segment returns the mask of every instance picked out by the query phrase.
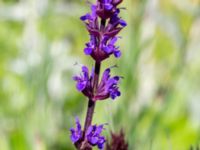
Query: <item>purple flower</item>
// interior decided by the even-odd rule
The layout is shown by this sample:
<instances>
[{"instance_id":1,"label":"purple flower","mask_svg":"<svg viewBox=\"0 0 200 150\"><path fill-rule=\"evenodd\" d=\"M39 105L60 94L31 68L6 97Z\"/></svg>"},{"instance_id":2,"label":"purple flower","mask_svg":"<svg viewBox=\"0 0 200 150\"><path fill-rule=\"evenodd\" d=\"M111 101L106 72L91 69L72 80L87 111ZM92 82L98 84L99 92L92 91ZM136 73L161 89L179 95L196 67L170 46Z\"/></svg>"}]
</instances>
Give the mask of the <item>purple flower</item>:
<instances>
[{"instance_id":1,"label":"purple flower","mask_svg":"<svg viewBox=\"0 0 200 150\"><path fill-rule=\"evenodd\" d=\"M89 76L89 71L87 67L86 66L82 66L82 74L81 74L78 76L74 76L73 79L74 80L76 81L76 87L78 91L82 92L85 96L90 97L92 96L92 80L94 75L92 74L94 74L92 70L91 76L90 74Z\"/></svg>"},{"instance_id":2,"label":"purple flower","mask_svg":"<svg viewBox=\"0 0 200 150\"><path fill-rule=\"evenodd\" d=\"M118 86L118 85L120 78L119 76L110 77L110 68L109 68L105 70L103 74L102 78L97 90L97 94L95 95L94 100L103 100L109 97L112 97L110 98L114 99L122 94L120 92Z\"/></svg>"},{"instance_id":3,"label":"purple flower","mask_svg":"<svg viewBox=\"0 0 200 150\"><path fill-rule=\"evenodd\" d=\"M91 125L87 130L86 135L86 137L88 141L92 146L96 146L100 149L102 150L104 148L104 144L106 141L105 137L103 136L101 136L102 130L104 129L103 126L105 125L98 125L100 126L95 125Z\"/></svg>"},{"instance_id":4,"label":"purple flower","mask_svg":"<svg viewBox=\"0 0 200 150\"><path fill-rule=\"evenodd\" d=\"M85 139L83 139L82 138L83 134L82 130L81 129L81 125L79 120L76 116L76 128L71 128L70 130L71 134L70 138L73 144L74 143L75 143L81 140L81 139L84 140L82 141L87 141L88 144L92 146L96 146L100 149L103 149L104 145L104 144L106 141L104 136L101 136L102 130L104 129L103 126L105 125L98 125L100 126L94 125L89 126L85 134Z\"/></svg>"},{"instance_id":5,"label":"purple flower","mask_svg":"<svg viewBox=\"0 0 200 150\"><path fill-rule=\"evenodd\" d=\"M77 90L81 92L86 96L93 100L94 101L99 100L103 100L109 98L115 99L117 97L121 95L120 90L119 92L118 84L120 80L120 77L118 76L111 77L110 74L110 68L107 68L104 72L100 83L97 88L97 90L94 94L92 85L94 78L94 71L92 71L91 75L89 75L89 71L87 67L83 65L82 70L82 74L79 76L74 76L73 79L77 82L76 85Z\"/></svg>"},{"instance_id":6,"label":"purple flower","mask_svg":"<svg viewBox=\"0 0 200 150\"><path fill-rule=\"evenodd\" d=\"M121 0L98 0L97 5L96 13L99 17L103 19L107 19L111 17L110 16L117 10L117 5L121 3L123 1Z\"/></svg>"},{"instance_id":7,"label":"purple flower","mask_svg":"<svg viewBox=\"0 0 200 150\"><path fill-rule=\"evenodd\" d=\"M77 81L76 87L78 90L79 91L83 91L86 87L89 80L89 72L87 67L85 66L82 67L82 73L84 73L79 76L75 76L72 78L76 81Z\"/></svg>"},{"instance_id":8,"label":"purple flower","mask_svg":"<svg viewBox=\"0 0 200 150\"><path fill-rule=\"evenodd\" d=\"M78 141L82 138L82 134L81 125L79 120L76 116L76 128L72 128L70 129L71 135L70 137L72 142L74 143Z\"/></svg>"},{"instance_id":9,"label":"purple flower","mask_svg":"<svg viewBox=\"0 0 200 150\"><path fill-rule=\"evenodd\" d=\"M111 55L113 54L116 58L119 58L121 55L121 53L118 46L115 46L115 45L117 41L118 37L113 36L111 39L108 35L103 36L101 40L101 42L100 44L96 44L97 42L97 40L94 35L91 35L91 37L90 42L86 43L86 47L84 49L84 53L87 55L91 55L95 60L100 61L101 61L107 58Z\"/></svg>"},{"instance_id":10,"label":"purple flower","mask_svg":"<svg viewBox=\"0 0 200 150\"><path fill-rule=\"evenodd\" d=\"M110 40L108 43L105 39L105 42L103 43L101 49L102 47L102 50L108 54L114 54L115 58L116 56L117 58L121 56L121 51L120 53L119 47L116 47L115 44L118 38L116 37L114 37L111 39Z\"/></svg>"},{"instance_id":11,"label":"purple flower","mask_svg":"<svg viewBox=\"0 0 200 150\"><path fill-rule=\"evenodd\" d=\"M101 2L103 3L102 4L105 10L110 11L113 7L112 2L111 4L112 0L105 0Z\"/></svg>"},{"instance_id":12,"label":"purple flower","mask_svg":"<svg viewBox=\"0 0 200 150\"><path fill-rule=\"evenodd\" d=\"M110 24L114 27L119 26L117 25L121 25L123 27L127 26L127 23L122 19L118 16L120 12L119 8L111 17L109 23Z\"/></svg>"},{"instance_id":13,"label":"purple flower","mask_svg":"<svg viewBox=\"0 0 200 150\"><path fill-rule=\"evenodd\" d=\"M90 37L90 39L91 37L90 42L86 43L86 49L85 47L84 51L86 55L91 55L92 53L95 49L95 42L96 44L95 40L95 36L91 35Z\"/></svg>"},{"instance_id":14,"label":"purple flower","mask_svg":"<svg viewBox=\"0 0 200 150\"><path fill-rule=\"evenodd\" d=\"M96 13L96 5L91 5L91 14L87 13L87 14L80 17L81 20L84 21L88 20L89 21L94 21L97 16Z\"/></svg>"}]
</instances>

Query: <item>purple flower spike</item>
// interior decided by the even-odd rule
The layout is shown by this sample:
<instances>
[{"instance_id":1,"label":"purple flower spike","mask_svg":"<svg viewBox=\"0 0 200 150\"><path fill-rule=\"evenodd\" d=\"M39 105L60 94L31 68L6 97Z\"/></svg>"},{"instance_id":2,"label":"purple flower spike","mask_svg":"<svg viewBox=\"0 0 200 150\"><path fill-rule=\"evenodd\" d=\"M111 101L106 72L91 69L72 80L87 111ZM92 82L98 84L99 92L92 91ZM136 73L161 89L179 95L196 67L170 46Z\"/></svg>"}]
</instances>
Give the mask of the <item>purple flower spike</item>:
<instances>
[{"instance_id":1,"label":"purple flower spike","mask_svg":"<svg viewBox=\"0 0 200 150\"><path fill-rule=\"evenodd\" d=\"M82 135L81 125L79 120L76 116L76 128L72 128L70 129L71 135L70 137L72 142L74 143L81 139Z\"/></svg>"},{"instance_id":2,"label":"purple flower spike","mask_svg":"<svg viewBox=\"0 0 200 150\"><path fill-rule=\"evenodd\" d=\"M120 81L121 77L119 76L111 76L110 74L111 68L106 69L100 80L100 73L102 61L108 58L112 55L117 58L118 58L122 55L118 45L116 47L116 43L119 38L118 33L128 24L119 16L121 9L117 6L124 0L96 0L96 4L91 4L91 12L88 13L80 17L80 19L85 25L88 31L90 36L90 40L85 44L84 51L85 55L89 55L94 59L95 63L94 67L90 73L88 68L86 66L82 66L82 73L77 76L72 77L76 82L76 87L78 91L83 93L88 99L88 106L85 120L84 131L81 130L81 126L78 119L76 119L76 128L71 128L71 139L77 149L87 149L91 150L95 146L102 150L104 149L104 145L106 141L105 137L101 135L104 125L92 125L92 120L94 112L95 106L96 101L100 100L104 100L108 98L115 99L121 95L118 85Z\"/></svg>"},{"instance_id":3,"label":"purple flower spike","mask_svg":"<svg viewBox=\"0 0 200 150\"><path fill-rule=\"evenodd\" d=\"M88 141L92 146L96 146L101 150L104 148L104 144L106 141L105 137L103 136L101 136L101 131L102 133L103 127L105 125L98 125L100 126L95 125L91 125L91 127L90 125L86 133L86 137Z\"/></svg>"}]
</instances>

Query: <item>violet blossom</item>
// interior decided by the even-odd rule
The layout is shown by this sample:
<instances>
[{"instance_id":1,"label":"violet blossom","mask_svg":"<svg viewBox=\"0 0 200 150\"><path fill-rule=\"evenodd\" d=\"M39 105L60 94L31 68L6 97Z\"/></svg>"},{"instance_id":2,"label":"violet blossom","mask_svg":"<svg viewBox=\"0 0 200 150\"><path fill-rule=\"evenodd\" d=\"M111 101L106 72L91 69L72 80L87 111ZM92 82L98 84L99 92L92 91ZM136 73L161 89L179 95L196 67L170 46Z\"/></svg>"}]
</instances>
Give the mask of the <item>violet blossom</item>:
<instances>
[{"instance_id":1,"label":"violet blossom","mask_svg":"<svg viewBox=\"0 0 200 150\"><path fill-rule=\"evenodd\" d=\"M82 138L82 134L81 125L79 120L76 116L76 128L72 128L70 129L71 135L70 137L72 142L74 143L81 139Z\"/></svg>"},{"instance_id":2,"label":"violet blossom","mask_svg":"<svg viewBox=\"0 0 200 150\"><path fill-rule=\"evenodd\" d=\"M102 133L103 127L105 125L98 125L100 126L94 125L91 126L90 125L86 133L86 137L88 141L92 146L96 146L100 149L103 149L104 148L104 144L106 141L104 136L101 136L101 131Z\"/></svg>"},{"instance_id":3,"label":"violet blossom","mask_svg":"<svg viewBox=\"0 0 200 150\"><path fill-rule=\"evenodd\" d=\"M109 68L106 69L103 74L101 80L100 84L99 84L95 93L93 93L93 90L92 83L94 79L94 71L92 71L91 75L89 75L89 71L87 67L83 65L82 70L82 74L79 75L81 76L74 76L73 79L77 82L76 85L77 90L81 92L86 96L93 100L94 101L99 100L103 100L109 98L115 99L117 97L121 95L118 85L119 82L121 77L117 76L111 77L110 72L111 69Z\"/></svg>"},{"instance_id":4,"label":"violet blossom","mask_svg":"<svg viewBox=\"0 0 200 150\"><path fill-rule=\"evenodd\" d=\"M105 137L101 135L101 134L103 130L104 125L103 124L101 125L93 125L89 126L89 127L86 132L85 137L86 137L85 140L87 143L88 144L92 146L97 146L98 148L98 149L102 150L104 147L105 141L106 143ZM76 118L76 128L72 128L70 129L71 133L71 136L70 137L72 142L75 143L79 141L82 137L83 131L82 131L80 122L78 118Z\"/></svg>"}]
</instances>

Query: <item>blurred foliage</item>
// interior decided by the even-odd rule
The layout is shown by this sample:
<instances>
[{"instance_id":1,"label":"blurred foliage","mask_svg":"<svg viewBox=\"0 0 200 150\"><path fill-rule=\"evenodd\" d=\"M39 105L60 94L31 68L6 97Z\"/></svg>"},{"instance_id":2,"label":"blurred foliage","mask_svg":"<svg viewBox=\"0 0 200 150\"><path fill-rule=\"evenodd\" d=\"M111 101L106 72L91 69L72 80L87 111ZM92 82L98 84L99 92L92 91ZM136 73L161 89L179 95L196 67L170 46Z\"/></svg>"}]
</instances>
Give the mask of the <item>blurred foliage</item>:
<instances>
[{"instance_id":1,"label":"blurred foliage","mask_svg":"<svg viewBox=\"0 0 200 150\"><path fill-rule=\"evenodd\" d=\"M109 131L116 132L123 128L131 150L184 150L193 149L200 144L200 80L199 75L200 67L200 0L127 0L121 5L127 9L122 10L122 16L128 23L128 27L121 32L123 38L118 42L123 53L122 58L118 60L111 58L103 63L103 68L117 64L118 68L113 69L113 74L121 74L124 78L121 85L122 96L115 101L109 100L97 103L93 123L109 123L104 133L109 138ZM71 77L80 71L80 65L73 64L89 64L91 68L94 61L83 54L84 43L89 39L88 34L78 17L87 12L89 8L85 1L75 0L0 0L0 150L70 150L74 149L69 137L69 128L74 126L74 116L80 116L83 125L86 110L87 102L82 94L77 92Z\"/></svg>"}]
</instances>

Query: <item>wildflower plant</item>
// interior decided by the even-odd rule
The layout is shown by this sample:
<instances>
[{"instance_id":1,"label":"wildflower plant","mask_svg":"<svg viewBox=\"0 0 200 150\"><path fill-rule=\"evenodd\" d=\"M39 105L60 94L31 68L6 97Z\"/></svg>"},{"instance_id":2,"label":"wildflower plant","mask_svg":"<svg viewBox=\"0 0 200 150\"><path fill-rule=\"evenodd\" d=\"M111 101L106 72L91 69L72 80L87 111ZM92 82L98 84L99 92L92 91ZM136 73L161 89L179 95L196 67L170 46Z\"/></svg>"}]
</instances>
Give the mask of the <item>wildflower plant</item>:
<instances>
[{"instance_id":1,"label":"wildflower plant","mask_svg":"<svg viewBox=\"0 0 200 150\"><path fill-rule=\"evenodd\" d=\"M111 76L110 73L112 67L106 69L103 73L101 79L99 79L100 75L101 62L110 57L110 55L114 55L114 57L118 58L122 55L118 45L116 47L116 43L119 38L118 33L127 25L125 21L119 17L120 10L122 9L117 6L123 1L121 0L97 0L95 4L91 4L91 12L84 15L80 17L80 18L85 24L90 36L90 41L85 44L84 53L89 56L93 58L95 62L94 68L90 71L86 66L82 66L82 72L80 75L72 77L75 82L76 80L76 87L78 91L83 93L88 99L88 105L87 112L83 129L78 118L76 118L76 128L70 128L71 136L71 140L75 146L79 150L91 150L95 145L100 149L104 149L104 147L106 140L104 136L102 136L102 132L104 129L105 124L97 125L92 125L92 120L96 102L110 98L114 100L116 98L121 95L118 85L121 78L120 76Z\"/></svg>"}]
</instances>

